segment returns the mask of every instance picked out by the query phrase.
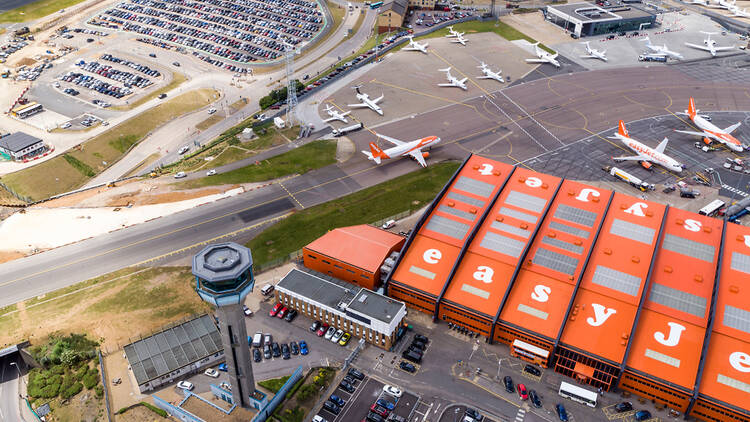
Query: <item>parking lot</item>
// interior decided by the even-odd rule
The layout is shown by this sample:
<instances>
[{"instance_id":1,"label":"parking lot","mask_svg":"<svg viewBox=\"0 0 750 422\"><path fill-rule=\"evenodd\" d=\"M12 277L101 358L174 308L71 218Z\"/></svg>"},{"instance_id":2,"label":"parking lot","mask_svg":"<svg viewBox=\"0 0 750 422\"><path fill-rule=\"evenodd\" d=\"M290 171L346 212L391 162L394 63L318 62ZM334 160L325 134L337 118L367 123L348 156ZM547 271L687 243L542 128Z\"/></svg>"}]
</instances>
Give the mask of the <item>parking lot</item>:
<instances>
[{"instance_id":1,"label":"parking lot","mask_svg":"<svg viewBox=\"0 0 750 422\"><path fill-rule=\"evenodd\" d=\"M176 0L167 0L163 2L154 2L147 0L131 0L123 2L91 19L88 23L109 28L116 28L147 36L158 41L154 45L171 44L193 49L201 59L223 67L230 66L232 71L243 72L244 68L228 63L217 64L210 56L239 64L274 61L282 57L286 42L296 47L313 39L325 27L324 14L316 2L301 0L269 0L263 1L241 0L236 1L210 0L187 2Z\"/></svg>"}]
</instances>

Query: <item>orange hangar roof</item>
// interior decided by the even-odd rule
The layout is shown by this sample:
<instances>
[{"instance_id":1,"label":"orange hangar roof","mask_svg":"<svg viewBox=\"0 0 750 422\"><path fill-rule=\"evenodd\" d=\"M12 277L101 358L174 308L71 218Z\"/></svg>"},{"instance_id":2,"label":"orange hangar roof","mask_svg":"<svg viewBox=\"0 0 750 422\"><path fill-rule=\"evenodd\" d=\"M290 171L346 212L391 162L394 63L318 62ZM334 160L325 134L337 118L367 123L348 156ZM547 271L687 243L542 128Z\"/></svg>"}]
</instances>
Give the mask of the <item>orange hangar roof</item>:
<instances>
[{"instance_id":1,"label":"orange hangar roof","mask_svg":"<svg viewBox=\"0 0 750 422\"><path fill-rule=\"evenodd\" d=\"M530 242L561 182L560 178L535 172L518 167L513 173L468 247L467 251L444 295L444 303L453 304L482 313L494 320L504 297L520 258Z\"/></svg>"},{"instance_id":2,"label":"orange hangar roof","mask_svg":"<svg viewBox=\"0 0 750 422\"><path fill-rule=\"evenodd\" d=\"M612 192L604 189L595 188L572 181L566 180L562 185L531 247L500 317L502 322L522 327L552 339L556 338L562 326L566 311L573 295L575 286L583 269L607 209Z\"/></svg>"},{"instance_id":3,"label":"orange hangar roof","mask_svg":"<svg viewBox=\"0 0 750 422\"><path fill-rule=\"evenodd\" d=\"M373 273L378 271L384 260L392 250L404 241L404 237L367 225L358 225L338 228L329 232L304 247Z\"/></svg>"},{"instance_id":4,"label":"orange hangar roof","mask_svg":"<svg viewBox=\"0 0 750 422\"><path fill-rule=\"evenodd\" d=\"M428 294L437 297L441 291L465 243L486 210L490 205L514 168L509 165L474 155L467 160L443 195L439 198L417 233L392 276L391 281Z\"/></svg>"},{"instance_id":5,"label":"orange hangar roof","mask_svg":"<svg viewBox=\"0 0 750 422\"><path fill-rule=\"evenodd\" d=\"M699 392L701 396L708 397L713 401L726 403L741 410L746 414L750 414L747 410L750 399L750 300L750 228L733 224L726 224L720 276L716 293L716 301L711 333L700 384Z\"/></svg>"},{"instance_id":6,"label":"orange hangar roof","mask_svg":"<svg viewBox=\"0 0 750 422\"><path fill-rule=\"evenodd\" d=\"M639 318L626 364L630 368L690 390L694 388L708 321L722 233L723 221L674 208L669 208L662 234L663 238L652 271L648 294Z\"/></svg>"},{"instance_id":7,"label":"orange hangar roof","mask_svg":"<svg viewBox=\"0 0 750 422\"><path fill-rule=\"evenodd\" d=\"M626 195L615 193L574 301L572 310L566 322L561 340L565 344L619 364L623 360L650 267L665 212L665 206L654 202L645 201Z\"/></svg>"}]
</instances>

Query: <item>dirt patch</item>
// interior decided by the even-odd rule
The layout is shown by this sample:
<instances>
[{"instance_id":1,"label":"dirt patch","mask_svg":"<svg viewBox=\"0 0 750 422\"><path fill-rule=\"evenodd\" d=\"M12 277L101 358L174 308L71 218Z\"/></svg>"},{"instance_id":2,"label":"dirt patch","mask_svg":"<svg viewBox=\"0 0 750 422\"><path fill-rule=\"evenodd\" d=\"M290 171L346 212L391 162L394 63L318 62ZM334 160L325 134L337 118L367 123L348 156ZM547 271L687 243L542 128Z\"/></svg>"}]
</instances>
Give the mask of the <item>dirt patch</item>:
<instances>
[{"instance_id":1,"label":"dirt patch","mask_svg":"<svg viewBox=\"0 0 750 422\"><path fill-rule=\"evenodd\" d=\"M48 201L35 205L36 207L51 208L81 206L82 202L90 198L95 198L99 195L109 193L113 188L103 187L91 189L85 191ZM126 181L118 182L117 186L121 188L128 185L137 184L142 181L136 179L131 179Z\"/></svg>"},{"instance_id":2,"label":"dirt patch","mask_svg":"<svg viewBox=\"0 0 750 422\"><path fill-rule=\"evenodd\" d=\"M47 421L71 421L92 422L106 420L106 410L103 397L100 399L96 397L94 392L89 390L81 393L70 399L67 404L53 406L54 411L47 416Z\"/></svg>"},{"instance_id":3,"label":"dirt patch","mask_svg":"<svg viewBox=\"0 0 750 422\"><path fill-rule=\"evenodd\" d=\"M132 408L126 412L115 416L115 422L152 422L156 420L165 420L152 411L143 406L137 406Z\"/></svg>"},{"instance_id":4,"label":"dirt patch","mask_svg":"<svg viewBox=\"0 0 750 422\"><path fill-rule=\"evenodd\" d=\"M6 252L0 251L0 263L11 261L17 259L22 258L26 255L20 252Z\"/></svg>"},{"instance_id":5,"label":"dirt patch","mask_svg":"<svg viewBox=\"0 0 750 422\"><path fill-rule=\"evenodd\" d=\"M143 205L176 202L184 200L192 199L210 195L223 193L224 189L213 188L208 189L203 189L194 191L180 192L173 192L154 195L148 195L138 199L137 205Z\"/></svg>"},{"instance_id":6,"label":"dirt patch","mask_svg":"<svg viewBox=\"0 0 750 422\"><path fill-rule=\"evenodd\" d=\"M16 64L19 66L25 65L26 66L30 66L34 65L37 61L34 59L29 57L25 57L19 60L18 60Z\"/></svg>"}]
</instances>

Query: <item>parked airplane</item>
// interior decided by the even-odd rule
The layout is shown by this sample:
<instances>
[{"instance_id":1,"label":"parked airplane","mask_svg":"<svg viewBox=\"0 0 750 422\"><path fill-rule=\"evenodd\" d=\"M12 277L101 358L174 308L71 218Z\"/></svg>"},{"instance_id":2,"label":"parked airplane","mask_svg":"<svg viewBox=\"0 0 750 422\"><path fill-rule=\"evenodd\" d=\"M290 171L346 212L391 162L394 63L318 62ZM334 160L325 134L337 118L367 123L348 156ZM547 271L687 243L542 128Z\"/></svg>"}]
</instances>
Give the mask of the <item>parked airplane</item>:
<instances>
[{"instance_id":1,"label":"parked airplane","mask_svg":"<svg viewBox=\"0 0 750 422\"><path fill-rule=\"evenodd\" d=\"M586 52L589 54L581 56L581 58L594 58L602 60L606 62L607 61L606 54L606 50L599 51L599 50L591 48L589 43L591 42L587 41L580 44L585 44L586 48Z\"/></svg>"},{"instance_id":2,"label":"parked airplane","mask_svg":"<svg viewBox=\"0 0 750 422\"><path fill-rule=\"evenodd\" d=\"M619 140L630 149L634 151L637 155L633 156L612 157L615 162L628 161L633 161L648 162L660 165L668 169L680 173L683 169L683 165L663 153L669 140L665 137L656 148L652 148L630 137L623 121L620 119L618 132L608 138Z\"/></svg>"},{"instance_id":3,"label":"parked airplane","mask_svg":"<svg viewBox=\"0 0 750 422\"><path fill-rule=\"evenodd\" d=\"M699 5L708 6L708 0L692 0L686 3L691 4Z\"/></svg>"},{"instance_id":4,"label":"parked airplane","mask_svg":"<svg viewBox=\"0 0 750 422\"><path fill-rule=\"evenodd\" d=\"M711 35L716 35L716 32L711 32L699 31L702 33L707 35L706 39L703 40L704 45L701 45L689 43L685 43L685 45L694 48L710 52L713 57L715 57L717 51L723 51L735 49L734 45L730 46L718 47L716 45L716 40L711 39Z\"/></svg>"},{"instance_id":5,"label":"parked airplane","mask_svg":"<svg viewBox=\"0 0 750 422\"><path fill-rule=\"evenodd\" d=\"M453 28L453 26L448 26L447 28L449 32L450 33L445 36L448 38L453 38L458 36L459 34L459 32L455 31Z\"/></svg>"},{"instance_id":6,"label":"parked airplane","mask_svg":"<svg viewBox=\"0 0 750 422\"><path fill-rule=\"evenodd\" d=\"M347 119L344 117L352 112L348 111L343 113L339 112L334 109L330 105L326 105L325 111L329 114L330 118L324 120L325 123L336 120L342 121L344 123L348 123Z\"/></svg>"},{"instance_id":7,"label":"parked airplane","mask_svg":"<svg viewBox=\"0 0 750 422\"><path fill-rule=\"evenodd\" d=\"M382 95L375 99L370 99L368 94L364 94L360 92L361 86L356 86L353 88L357 91L356 98L363 102L356 104L348 104L348 107L367 107L374 111L382 116L383 112L381 108L376 104L383 99L384 95Z\"/></svg>"},{"instance_id":8,"label":"parked airplane","mask_svg":"<svg viewBox=\"0 0 750 422\"><path fill-rule=\"evenodd\" d=\"M423 152L422 149L433 146L442 140L436 136L430 136L416 140L407 142L402 141L376 133L375 134L379 137L395 145L395 146L382 151L374 142L369 143L370 151L362 151L368 158L378 164L380 164L382 159L389 159L393 157L401 157L408 156L414 159L423 167L427 166L425 159L429 157L429 152Z\"/></svg>"},{"instance_id":9,"label":"parked airplane","mask_svg":"<svg viewBox=\"0 0 750 422\"><path fill-rule=\"evenodd\" d=\"M728 9L732 14L733 17L737 17L750 18L750 12L747 12L747 8L740 10L739 7L733 5Z\"/></svg>"},{"instance_id":10,"label":"parked airplane","mask_svg":"<svg viewBox=\"0 0 750 422\"><path fill-rule=\"evenodd\" d=\"M533 63L549 63L559 68L560 64L556 59L559 53L551 54L539 48L539 42L532 44L535 48L535 52L538 58L536 59L526 59L526 62Z\"/></svg>"},{"instance_id":11,"label":"parked airplane","mask_svg":"<svg viewBox=\"0 0 750 422\"><path fill-rule=\"evenodd\" d=\"M490 67L483 62L481 62L481 66L476 66L481 69L484 74L476 79L493 79L502 83L504 80L502 76L502 70L498 70L497 72L493 72Z\"/></svg>"},{"instance_id":12,"label":"parked airplane","mask_svg":"<svg viewBox=\"0 0 750 422\"><path fill-rule=\"evenodd\" d=\"M442 72L446 72L446 76L449 83L438 84L438 86L445 87L458 87L464 90L467 90L467 85L466 87L465 82L468 78L461 79L461 80L451 75L451 67L443 69L438 70Z\"/></svg>"},{"instance_id":13,"label":"parked airplane","mask_svg":"<svg viewBox=\"0 0 750 422\"><path fill-rule=\"evenodd\" d=\"M640 41L646 42L646 47L651 50L653 55L668 56L677 59L683 59L682 55L676 52L669 50L665 44L661 46L655 45L652 44L648 36Z\"/></svg>"},{"instance_id":14,"label":"parked airplane","mask_svg":"<svg viewBox=\"0 0 750 422\"><path fill-rule=\"evenodd\" d=\"M407 37L409 40L409 46L403 48L403 50L408 51L420 51L424 53L427 53L427 49L428 45L426 42L422 44L419 43L414 41L412 34Z\"/></svg>"},{"instance_id":15,"label":"parked airplane","mask_svg":"<svg viewBox=\"0 0 750 422\"><path fill-rule=\"evenodd\" d=\"M735 6L736 0L731 1L721 0L717 0L716 3L711 3L710 0L709 0L707 6L707 7L723 9L729 9L733 6Z\"/></svg>"},{"instance_id":16,"label":"parked airplane","mask_svg":"<svg viewBox=\"0 0 750 422\"><path fill-rule=\"evenodd\" d=\"M464 38L463 35L465 33L459 32L456 37L452 40L450 41L453 43L460 43L460 44L465 46L468 39Z\"/></svg>"},{"instance_id":17,"label":"parked airplane","mask_svg":"<svg viewBox=\"0 0 750 422\"><path fill-rule=\"evenodd\" d=\"M742 152L744 149L740 141L730 134L741 125L741 121L722 130L708 121L702 115L698 114L699 110L696 109L694 99L691 97L689 101L689 108L682 114L687 115L700 130L701 132L676 130L676 132L699 136L703 137L703 141L708 144L713 140L717 141L725 145L732 150L736 152Z\"/></svg>"}]
</instances>

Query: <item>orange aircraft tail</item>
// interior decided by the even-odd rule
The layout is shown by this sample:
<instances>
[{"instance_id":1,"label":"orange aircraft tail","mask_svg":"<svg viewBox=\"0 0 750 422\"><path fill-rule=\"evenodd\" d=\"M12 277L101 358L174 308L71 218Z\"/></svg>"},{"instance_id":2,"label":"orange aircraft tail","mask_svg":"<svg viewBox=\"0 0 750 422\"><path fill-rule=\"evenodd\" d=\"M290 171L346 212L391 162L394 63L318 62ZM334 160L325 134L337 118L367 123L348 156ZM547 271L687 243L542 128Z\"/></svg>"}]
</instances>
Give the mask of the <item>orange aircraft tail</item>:
<instances>
[{"instance_id":1,"label":"orange aircraft tail","mask_svg":"<svg viewBox=\"0 0 750 422\"><path fill-rule=\"evenodd\" d=\"M692 96L689 101L689 107L687 111L688 116L692 119L696 116L696 109L694 99Z\"/></svg>"},{"instance_id":2,"label":"orange aircraft tail","mask_svg":"<svg viewBox=\"0 0 750 422\"><path fill-rule=\"evenodd\" d=\"M618 133L623 136L625 137L629 137L629 134L626 128L623 120L620 120L619 122L619 126Z\"/></svg>"},{"instance_id":3,"label":"orange aircraft tail","mask_svg":"<svg viewBox=\"0 0 750 422\"><path fill-rule=\"evenodd\" d=\"M389 159L390 157L380 148L374 143L370 141L370 145L369 143L371 153L374 158L385 159Z\"/></svg>"}]
</instances>

